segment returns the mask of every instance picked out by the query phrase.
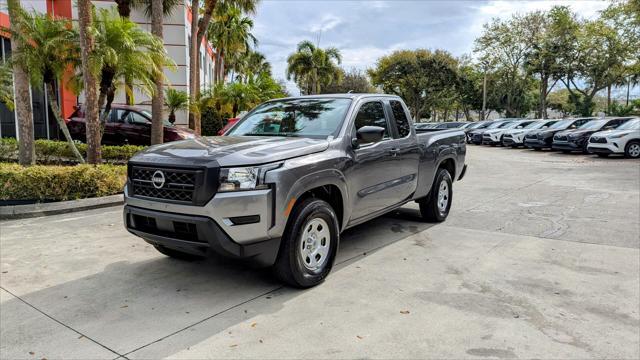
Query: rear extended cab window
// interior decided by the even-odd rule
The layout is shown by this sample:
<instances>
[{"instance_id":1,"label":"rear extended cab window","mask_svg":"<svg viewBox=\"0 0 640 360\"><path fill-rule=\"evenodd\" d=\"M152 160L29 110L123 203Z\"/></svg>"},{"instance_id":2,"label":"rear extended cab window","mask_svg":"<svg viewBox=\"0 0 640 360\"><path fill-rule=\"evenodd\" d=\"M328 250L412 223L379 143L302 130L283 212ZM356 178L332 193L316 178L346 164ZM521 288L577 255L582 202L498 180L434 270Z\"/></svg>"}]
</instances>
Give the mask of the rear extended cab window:
<instances>
[{"instance_id":1,"label":"rear extended cab window","mask_svg":"<svg viewBox=\"0 0 640 360\"><path fill-rule=\"evenodd\" d=\"M403 138L407 136L411 133L410 125L403 106L401 102L396 100L389 101L392 112L398 133L399 137Z\"/></svg>"}]
</instances>

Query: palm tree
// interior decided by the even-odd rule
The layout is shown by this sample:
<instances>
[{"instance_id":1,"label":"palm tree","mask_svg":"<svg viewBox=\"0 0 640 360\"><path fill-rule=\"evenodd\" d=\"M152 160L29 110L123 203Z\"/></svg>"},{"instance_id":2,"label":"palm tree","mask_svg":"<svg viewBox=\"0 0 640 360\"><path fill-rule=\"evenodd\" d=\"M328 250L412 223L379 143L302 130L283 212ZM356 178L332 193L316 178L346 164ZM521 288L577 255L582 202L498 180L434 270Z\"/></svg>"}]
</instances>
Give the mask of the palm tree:
<instances>
[{"instance_id":1,"label":"palm tree","mask_svg":"<svg viewBox=\"0 0 640 360\"><path fill-rule=\"evenodd\" d=\"M327 85L340 81L342 72L338 65L341 63L341 56L339 50L333 47L324 49L317 47L309 41L303 41L298 44L297 51L289 56L287 60L288 65L286 74L288 80L292 78L307 94L316 94L321 92L321 87Z\"/></svg>"},{"instance_id":2,"label":"palm tree","mask_svg":"<svg viewBox=\"0 0 640 360\"><path fill-rule=\"evenodd\" d=\"M114 0L117 4L117 10L120 16L124 18L130 18L131 10L134 8L144 8L145 15L150 19L152 16L152 8L153 0ZM173 10L178 6L182 4L182 0L162 0L162 7L163 15L167 16L172 14ZM134 102L133 97L127 94L126 99L126 103L131 106ZM126 87L133 88L131 79L125 79Z\"/></svg>"},{"instance_id":3,"label":"palm tree","mask_svg":"<svg viewBox=\"0 0 640 360\"><path fill-rule=\"evenodd\" d=\"M164 126L163 111L163 95L163 75L164 77L163 69L159 69L162 74L156 74L155 81L155 92L152 98L152 115L151 138L151 144L161 144L163 141ZM159 39L163 39L163 0L151 0L151 10L152 34L156 36Z\"/></svg>"},{"instance_id":4,"label":"palm tree","mask_svg":"<svg viewBox=\"0 0 640 360\"><path fill-rule=\"evenodd\" d=\"M0 63L0 103L2 103L10 110L14 110L14 104L13 97L14 99L13 90L13 78L12 69L9 65L9 63Z\"/></svg>"},{"instance_id":5,"label":"palm tree","mask_svg":"<svg viewBox=\"0 0 640 360\"><path fill-rule=\"evenodd\" d=\"M95 65L92 60L92 56L95 50L95 38L92 30L93 22L92 5L91 0L78 0L77 4L78 8L78 25L79 41L81 60L81 67L83 75L83 80L85 100L85 114L86 130L87 152L87 159L89 163L96 164L101 162L101 129L98 117L100 108L98 104L97 89L97 80L94 73Z\"/></svg>"},{"instance_id":6,"label":"palm tree","mask_svg":"<svg viewBox=\"0 0 640 360\"><path fill-rule=\"evenodd\" d=\"M23 12L16 22L21 24L18 28L12 28L12 37L20 38L23 45L19 51L15 51L12 56L14 61L22 64L29 69L30 81L33 87L40 87L44 83L48 104L70 148L80 163L84 163L84 159L75 146L57 103L55 87L69 65L76 65L78 56L77 34L67 19L57 19L47 15L36 13Z\"/></svg>"},{"instance_id":7,"label":"palm tree","mask_svg":"<svg viewBox=\"0 0 640 360\"><path fill-rule=\"evenodd\" d=\"M192 6L191 11L192 25L190 34L191 40L189 51L189 94L192 99L199 99L200 85L199 80L200 76L199 55L199 48L205 36L209 31L209 26L215 10L219 7L223 9L234 6L246 13L255 13L256 8L259 0L204 0L204 9L201 16L200 6ZM189 126L199 134L201 126L197 112L190 111L189 118ZM200 4L201 0L194 0L194 4Z\"/></svg>"},{"instance_id":8,"label":"palm tree","mask_svg":"<svg viewBox=\"0 0 640 360\"><path fill-rule=\"evenodd\" d=\"M93 55L93 62L100 75L99 98L99 106L105 109L101 118L101 124L105 121L109 114L116 90L121 83L121 79L131 79L136 82L136 87L146 94L153 95L156 90L156 79L160 77L164 79L164 66L176 66L168 56L161 39L141 29L138 25L127 19L121 17L111 9L100 9L97 13L95 25L96 41L96 48ZM124 83L124 91L130 94L134 91Z\"/></svg>"},{"instance_id":9,"label":"palm tree","mask_svg":"<svg viewBox=\"0 0 640 360\"><path fill-rule=\"evenodd\" d=\"M33 119L31 99L29 88L29 84L28 69L25 65L18 62L12 62L12 66L14 75L15 97L15 105L20 137L19 146L19 163L22 165L31 165L35 164L35 149ZM8 0L7 2L9 15L13 22L12 29L17 32L21 32L21 23L12 19L17 19L21 16L22 10L19 0ZM11 46L14 52L20 53L24 45L20 37L11 37Z\"/></svg>"},{"instance_id":10,"label":"palm tree","mask_svg":"<svg viewBox=\"0 0 640 360\"><path fill-rule=\"evenodd\" d=\"M271 64L267 61L265 56L261 53L252 51L242 58L245 60L242 62L241 73L244 78L244 82L248 82L251 80L264 74L270 76L271 76Z\"/></svg>"},{"instance_id":11,"label":"palm tree","mask_svg":"<svg viewBox=\"0 0 640 360\"><path fill-rule=\"evenodd\" d=\"M186 110L189 108L189 97L186 92L177 90L169 87L166 91L164 100L166 106L169 111L169 122L174 123L175 121L175 111Z\"/></svg>"},{"instance_id":12,"label":"palm tree","mask_svg":"<svg viewBox=\"0 0 640 360\"><path fill-rule=\"evenodd\" d=\"M216 49L216 57L214 73L214 81L218 83L223 81L228 67L225 61L225 57L228 52L233 54L248 53L252 44L256 46L257 40L251 32L253 25L253 20L244 16L241 9L237 7L221 7L209 28L208 36L213 45Z\"/></svg>"},{"instance_id":13,"label":"palm tree","mask_svg":"<svg viewBox=\"0 0 640 360\"><path fill-rule=\"evenodd\" d=\"M232 117L236 117L239 111L247 110L261 100L260 99L255 87L253 85L235 82L226 84L220 94L215 95L220 97L220 98L223 103L228 103L232 105Z\"/></svg>"}]
</instances>

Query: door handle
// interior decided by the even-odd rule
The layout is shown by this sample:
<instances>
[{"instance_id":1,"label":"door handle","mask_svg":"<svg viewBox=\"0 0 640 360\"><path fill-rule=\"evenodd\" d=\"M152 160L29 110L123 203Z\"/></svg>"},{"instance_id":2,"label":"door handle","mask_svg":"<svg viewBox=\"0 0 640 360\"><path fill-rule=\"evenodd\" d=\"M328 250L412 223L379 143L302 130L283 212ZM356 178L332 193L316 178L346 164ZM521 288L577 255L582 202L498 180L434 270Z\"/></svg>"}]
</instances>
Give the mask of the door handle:
<instances>
[{"instance_id":1,"label":"door handle","mask_svg":"<svg viewBox=\"0 0 640 360\"><path fill-rule=\"evenodd\" d=\"M398 148L393 148L389 150L389 152L393 157L397 156L400 151L400 149Z\"/></svg>"}]
</instances>

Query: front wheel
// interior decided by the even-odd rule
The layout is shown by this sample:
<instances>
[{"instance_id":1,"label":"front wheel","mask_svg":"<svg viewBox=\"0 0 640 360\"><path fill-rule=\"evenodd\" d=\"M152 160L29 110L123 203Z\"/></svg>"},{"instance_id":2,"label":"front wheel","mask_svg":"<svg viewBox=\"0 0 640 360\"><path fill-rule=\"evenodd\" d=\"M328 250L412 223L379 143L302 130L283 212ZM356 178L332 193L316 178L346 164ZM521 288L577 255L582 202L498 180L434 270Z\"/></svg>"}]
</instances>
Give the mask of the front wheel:
<instances>
[{"instance_id":1,"label":"front wheel","mask_svg":"<svg viewBox=\"0 0 640 360\"><path fill-rule=\"evenodd\" d=\"M640 158L640 141L634 140L632 140L626 145L625 150L625 156L628 158Z\"/></svg>"},{"instance_id":2,"label":"front wheel","mask_svg":"<svg viewBox=\"0 0 640 360\"><path fill-rule=\"evenodd\" d=\"M451 175L446 169L439 168L433 186L428 196L418 201L422 219L428 222L443 222L448 216L452 201L452 180Z\"/></svg>"},{"instance_id":3,"label":"front wheel","mask_svg":"<svg viewBox=\"0 0 640 360\"><path fill-rule=\"evenodd\" d=\"M275 276L288 285L300 288L306 288L314 286L322 282L329 274L333 265L339 242L339 232L337 216L331 206L325 201L313 198L309 198L296 205L291 215L289 223L282 238L281 245L274 267Z\"/></svg>"}]
</instances>

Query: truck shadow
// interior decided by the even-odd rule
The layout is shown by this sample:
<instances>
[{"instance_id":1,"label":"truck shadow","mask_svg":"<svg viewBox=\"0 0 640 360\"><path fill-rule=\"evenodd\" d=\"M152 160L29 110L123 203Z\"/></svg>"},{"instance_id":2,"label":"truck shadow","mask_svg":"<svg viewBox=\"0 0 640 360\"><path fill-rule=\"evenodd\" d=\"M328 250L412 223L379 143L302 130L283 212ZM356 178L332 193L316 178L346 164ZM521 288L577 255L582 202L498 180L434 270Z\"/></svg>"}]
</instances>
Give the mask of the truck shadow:
<instances>
[{"instance_id":1,"label":"truck shadow","mask_svg":"<svg viewBox=\"0 0 640 360\"><path fill-rule=\"evenodd\" d=\"M286 302L313 289L303 291L283 286L272 277L269 269L256 269L237 262L217 257L202 261L186 262L160 256L137 262L118 261L107 265L102 272L69 281L19 296L23 300L60 322L122 355L149 358L166 357L199 343L235 325L259 315L275 313L281 310ZM419 211L414 208L406 207L348 230L343 234L334 273L389 245L428 228L434 225L419 221ZM27 316L24 303L15 297L2 303L2 330L9 344L21 344L23 349L7 349L7 356L21 356L31 351L38 352L39 343L26 343L23 339L43 342L41 347L46 347L47 337L36 339L25 336L25 329L41 328L42 317ZM67 345L71 348L78 337L72 333ZM77 357L95 357L95 354L76 354ZM55 354L42 354L49 358L60 357ZM71 356L69 348L65 347L65 354ZM73 267L73 259L69 259L69 266ZM81 336L80 341L91 341Z\"/></svg>"}]
</instances>

